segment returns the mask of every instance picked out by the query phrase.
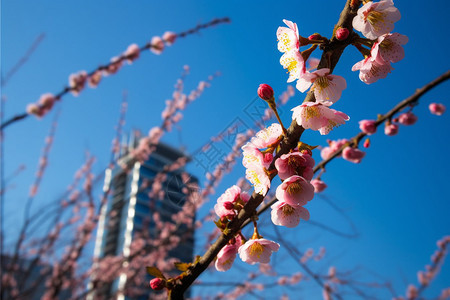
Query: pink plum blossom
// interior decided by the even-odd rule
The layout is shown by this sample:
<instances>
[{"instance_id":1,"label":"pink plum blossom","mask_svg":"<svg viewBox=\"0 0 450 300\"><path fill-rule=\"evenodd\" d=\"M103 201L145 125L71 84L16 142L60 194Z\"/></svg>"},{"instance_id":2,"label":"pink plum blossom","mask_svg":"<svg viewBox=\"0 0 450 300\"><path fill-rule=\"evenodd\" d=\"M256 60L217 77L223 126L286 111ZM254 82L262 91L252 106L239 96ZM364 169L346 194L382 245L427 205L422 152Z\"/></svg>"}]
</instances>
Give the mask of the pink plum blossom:
<instances>
[{"instance_id":1,"label":"pink plum blossom","mask_svg":"<svg viewBox=\"0 0 450 300\"><path fill-rule=\"evenodd\" d=\"M139 58L140 54L140 47L136 44L131 44L123 54L126 58L127 62L130 64L134 61Z\"/></svg>"},{"instance_id":2,"label":"pink plum blossom","mask_svg":"<svg viewBox=\"0 0 450 300\"><path fill-rule=\"evenodd\" d=\"M381 64L385 62L390 62L395 63L403 59L405 54L402 45L405 45L408 41L408 37L404 35L397 33L389 33L383 35L379 37L372 47L371 53L372 59L377 60Z\"/></svg>"},{"instance_id":3,"label":"pink plum blossom","mask_svg":"<svg viewBox=\"0 0 450 300\"><path fill-rule=\"evenodd\" d=\"M100 82L102 78L102 72L99 70L96 71L88 77L87 81L90 88L96 88Z\"/></svg>"},{"instance_id":4,"label":"pink plum blossom","mask_svg":"<svg viewBox=\"0 0 450 300\"><path fill-rule=\"evenodd\" d=\"M235 242L235 244L229 244L222 248L218 254L215 263L215 267L217 271L224 272L230 269L237 255L238 250L238 246Z\"/></svg>"},{"instance_id":5,"label":"pink plum blossom","mask_svg":"<svg viewBox=\"0 0 450 300\"><path fill-rule=\"evenodd\" d=\"M246 168L246 177L253 185L255 192L262 195L265 195L270 187L270 180L263 166L255 164L253 164Z\"/></svg>"},{"instance_id":6,"label":"pink plum blossom","mask_svg":"<svg viewBox=\"0 0 450 300\"><path fill-rule=\"evenodd\" d=\"M50 93L46 93L41 95L39 100L38 103L38 107L34 114L39 117L41 117L48 113L52 108L56 100L57 100L54 95Z\"/></svg>"},{"instance_id":7,"label":"pink plum blossom","mask_svg":"<svg viewBox=\"0 0 450 300\"><path fill-rule=\"evenodd\" d=\"M361 120L359 123L359 127L361 130L363 132L368 135L372 135L372 134L376 133L377 128L375 120Z\"/></svg>"},{"instance_id":8,"label":"pink plum blossom","mask_svg":"<svg viewBox=\"0 0 450 300\"><path fill-rule=\"evenodd\" d=\"M370 84L375 82L386 77L388 73L392 70L392 68L389 62L385 62L381 63L375 60L371 57L368 57L358 62L352 67L352 71L360 70L359 76L360 80L367 84Z\"/></svg>"},{"instance_id":9,"label":"pink plum blossom","mask_svg":"<svg viewBox=\"0 0 450 300\"><path fill-rule=\"evenodd\" d=\"M346 82L344 78L340 76L330 74L330 69L326 68L322 68L311 73L307 72L301 76L297 82L296 87L299 91L304 92L312 85L312 89L314 92L316 102L323 104L328 106L338 101L341 96L343 90L346 89Z\"/></svg>"},{"instance_id":10,"label":"pink plum blossom","mask_svg":"<svg viewBox=\"0 0 450 300\"><path fill-rule=\"evenodd\" d=\"M385 127L385 134L389 136L392 136L397 134L398 133L398 129L399 129L398 125L394 124L386 124Z\"/></svg>"},{"instance_id":11,"label":"pink plum blossom","mask_svg":"<svg viewBox=\"0 0 450 300\"><path fill-rule=\"evenodd\" d=\"M350 119L345 113L334 110L327 107L319 103L307 102L292 109L293 112L292 119L296 121L298 125L306 129L318 130L321 135L325 135L329 133L332 129L339 126L343 124Z\"/></svg>"},{"instance_id":12,"label":"pink plum blossom","mask_svg":"<svg viewBox=\"0 0 450 300\"><path fill-rule=\"evenodd\" d=\"M317 68L320 62L320 60L318 58L310 57L307 62L308 66L307 71L309 71Z\"/></svg>"},{"instance_id":13,"label":"pink plum blossom","mask_svg":"<svg viewBox=\"0 0 450 300\"><path fill-rule=\"evenodd\" d=\"M347 146L349 147L344 148L342 153L342 157L346 160L355 163L360 163L363 157L364 157L366 153L356 148L351 147Z\"/></svg>"},{"instance_id":14,"label":"pink plum blossom","mask_svg":"<svg viewBox=\"0 0 450 300\"><path fill-rule=\"evenodd\" d=\"M105 76L112 75L118 72L122 66L123 64L123 60L118 56L111 58L110 63L104 73Z\"/></svg>"},{"instance_id":15,"label":"pink plum blossom","mask_svg":"<svg viewBox=\"0 0 450 300\"><path fill-rule=\"evenodd\" d=\"M328 140L329 146L330 147L324 147L321 151L321 155L322 159L326 160L327 159L335 152L339 150L344 144L348 142L348 140L346 139L341 139L334 141Z\"/></svg>"},{"instance_id":16,"label":"pink plum blossom","mask_svg":"<svg viewBox=\"0 0 450 300\"><path fill-rule=\"evenodd\" d=\"M417 117L416 115L411 112L405 112L407 113L402 113L398 118L398 122L403 125L412 125L416 123L418 118Z\"/></svg>"},{"instance_id":17,"label":"pink plum blossom","mask_svg":"<svg viewBox=\"0 0 450 300\"><path fill-rule=\"evenodd\" d=\"M354 18L352 24L354 28L362 33L367 39L375 39L384 34L391 32L394 28L394 23L400 19L401 15L397 8L393 6L394 4L392 0L382 0L378 2L369 1L359 9L358 8L357 14Z\"/></svg>"},{"instance_id":18,"label":"pink plum blossom","mask_svg":"<svg viewBox=\"0 0 450 300\"><path fill-rule=\"evenodd\" d=\"M313 185L309 183L306 179L302 177L297 175L293 175L285 180L277 187L276 192L276 196L279 201L287 203L292 206L305 205L309 201L313 199L314 195L314 189Z\"/></svg>"},{"instance_id":19,"label":"pink plum blossom","mask_svg":"<svg viewBox=\"0 0 450 300\"><path fill-rule=\"evenodd\" d=\"M166 43L169 46L173 45L177 37L177 34L173 32L168 31L163 34L162 38Z\"/></svg>"},{"instance_id":20,"label":"pink plum blossom","mask_svg":"<svg viewBox=\"0 0 450 300\"><path fill-rule=\"evenodd\" d=\"M305 75L306 69L304 60L300 52L296 50L292 50L283 54L280 59L280 63L283 67L283 68L288 70L289 76L287 82L291 82L300 78Z\"/></svg>"},{"instance_id":21,"label":"pink plum blossom","mask_svg":"<svg viewBox=\"0 0 450 300\"><path fill-rule=\"evenodd\" d=\"M252 239L248 241L244 244L239 247L238 252L241 260L249 264L264 263L269 263L272 252L277 252L280 246L278 243L262 238L257 239Z\"/></svg>"},{"instance_id":22,"label":"pink plum blossom","mask_svg":"<svg viewBox=\"0 0 450 300\"><path fill-rule=\"evenodd\" d=\"M164 49L164 42L162 38L158 36L154 36L151 40L150 45L150 50L154 53L159 55L160 54L161 54Z\"/></svg>"},{"instance_id":23,"label":"pink plum blossom","mask_svg":"<svg viewBox=\"0 0 450 300\"><path fill-rule=\"evenodd\" d=\"M369 148L370 146L370 139L368 138L364 141L363 146L365 148Z\"/></svg>"},{"instance_id":24,"label":"pink plum blossom","mask_svg":"<svg viewBox=\"0 0 450 300\"><path fill-rule=\"evenodd\" d=\"M252 165L257 165L261 166L265 168L269 167L272 161L273 157L274 156L270 153L264 154L250 142L247 143L247 144L242 147L243 153L243 163L244 167L248 168Z\"/></svg>"},{"instance_id":25,"label":"pink plum blossom","mask_svg":"<svg viewBox=\"0 0 450 300\"><path fill-rule=\"evenodd\" d=\"M283 22L289 27L280 27L278 28L276 33L278 41L278 50L281 52L288 52L295 49L297 52L300 46L299 37L299 33L298 29L297 24L290 21L284 19Z\"/></svg>"},{"instance_id":26,"label":"pink plum blossom","mask_svg":"<svg viewBox=\"0 0 450 300\"><path fill-rule=\"evenodd\" d=\"M314 191L315 193L319 193L326 189L327 187L327 185L322 180L318 179L314 179L310 182L314 187Z\"/></svg>"},{"instance_id":27,"label":"pink plum blossom","mask_svg":"<svg viewBox=\"0 0 450 300\"><path fill-rule=\"evenodd\" d=\"M264 129L259 131L251 141L251 142L255 147L260 149L265 148L275 143L278 139L283 133L281 125L277 123L273 123L268 127Z\"/></svg>"},{"instance_id":28,"label":"pink plum blossom","mask_svg":"<svg viewBox=\"0 0 450 300\"><path fill-rule=\"evenodd\" d=\"M309 211L305 208L301 206L292 206L284 202L278 201L271 206L272 211L271 212L271 218L272 222L276 225L283 226L290 228L296 227L299 223L301 219L308 221L310 217Z\"/></svg>"},{"instance_id":29,"label":"pink plum blossom","mask_svg":"<svg viewBox=\"0 0 450 300\"><path fill-rule=\"evenodd\" d=\"M83 90L87 79L87 75L86 71L80 71L80 72L72 74L69 77L69 86L71 89L71 91L74 96L78 96L81 91Z\"/></svg>"},{"instance_id":30,"label":"pink plum blossom","mask_svg":"<svg viewBox=\"0 0 450 300\"><path fill-rule=\"evenodd\" d=\"M431 113L436 115L440 116L445 112L446 108L444 104L438 103L432 103L429 105L429 109Z\"/></svg>"},{"instance_id":31,"label":"pink plum blossom","mask_svg":"<svg viewBox=\"0 0 450 300\"><path fill-rule=\"evenodd\" d=\"M216 214L220 217L231 217L236 215L236 211L234 209L234 204L241 200L244 204L249 200L249 195L245 193L241 193L241 189L238 186L234 185L229 188L218 198L217 203L214 207Z\"/></svg>"},{"instance_id":32,"label":"pink plum blossom","mask_svg":"<svg viewBox=\"0 0 450 300\"><path fill-rule=\"evenodd\" d=\"M288 154L284 154L275 161L275 166L278 171L278 175L282 181L293 175L298 175L303 177L307 180L311 180L313 173L313 169L315 162L313 158L310 155L298 152L293 152Z\"/></svg>"},{"instance_id":33,"label":"pink plum blossom","mask_svg":"<svg viewBox=\"0 0 450 300\"><path fill-rule=\"evenodd\" d=\"M40 109L39 110L39 106L34 103L31 103L27 105L26 110L27 114L32 115L34 115L38 117L39 118L43 116L43 115Z\"/></svg>"}]
</instances>

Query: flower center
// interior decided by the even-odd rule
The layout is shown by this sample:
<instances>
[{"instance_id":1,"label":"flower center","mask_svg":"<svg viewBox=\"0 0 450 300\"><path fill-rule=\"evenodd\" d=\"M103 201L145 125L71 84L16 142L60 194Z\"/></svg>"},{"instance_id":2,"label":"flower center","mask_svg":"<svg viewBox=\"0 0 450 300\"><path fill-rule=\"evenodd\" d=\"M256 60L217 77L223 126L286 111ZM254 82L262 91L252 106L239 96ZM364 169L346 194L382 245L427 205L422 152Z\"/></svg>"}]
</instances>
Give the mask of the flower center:
<instances>
[{"instance_id":1,"label":"flower center","mask_svg":"<svg viewBox=\"0 0 450 300\"><path fill-rule=\"evenodd\" d=\"M322 90L326 88L330 85L330 80L325 76L321 76L323 77L318 77L315 81L315 86L320 90Z\"/></svg>"},{"instance_id":2,"label":"flower center","mask_svg":"<svg viewBox=\"0 0 450 300\"><path fill-rule=\"evenodd\" d=\"M295 213L295 209L291 206L287 204L282 207L282 212L285 216L289 216Z\"/></svg>"},{"instance_id":3,"label":"flower center","mask_svg":"<svg viewBox=\"0 0 450 300\"><path fill-rule=\"evenodd\" d=\"M385 21L385 14L381 12L375 10L368 13L366 18L367 20L376 30L379 29L380 25L380 23L384 23Z\"/></svg>"},{"instance_id":4,"label":"flower center","mask_svg":"<svg viewBox=\"0 0 450 300\"><path fill-rule=\"evenodd\" d=\"M387 50L388 51L392 49L394 44L391 40L387 39L384 39L380 44L379 46L384 50Z\"/></svg>"},{"instance_id":5,"label":"flower center","mask_svg":"<svg viewBox=\"0 0 450 300\"><path fill-rule=\"evenodd\" d=\"M255 242L250 246L249 253L252 256L256 255L258 259L260 257L264 250L264 247L260 244L256 242Z\"/></svg>"},{"instance_id":6,"label":"flower center","mask_svg":"<svg viewBox=\"0 0 450 300\"><path fill-rule=\"evenodd\" d=\"M316 106L310 106L312 107L307 107L304 109L305 113L305 117L306 121L307 121L312 118L316 118L320 117L320 113L318 107Z\"/></svg>"},{"instance_id":7,"label":"flower center","mask_svg":"<svg viewBox=\"0 0 450 300\"><path fill-rule=\"evenodd\" d=\"M286 187L286 191L289 195L293 196L298 194L302 192L303 189L299 182L294 182L290 184L289 184L287 188Z\"/></svg>"}]
</instances>

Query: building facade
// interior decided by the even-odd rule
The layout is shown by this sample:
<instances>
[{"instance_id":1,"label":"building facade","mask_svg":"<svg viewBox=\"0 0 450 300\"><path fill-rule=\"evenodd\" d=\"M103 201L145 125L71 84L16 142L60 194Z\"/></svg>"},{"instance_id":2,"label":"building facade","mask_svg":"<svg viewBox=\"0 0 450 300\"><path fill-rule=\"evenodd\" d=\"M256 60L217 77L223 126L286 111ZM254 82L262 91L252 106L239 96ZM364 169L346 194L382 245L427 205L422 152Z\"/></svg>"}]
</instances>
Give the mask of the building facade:
<instances>
[{"instance_id":1,"label":"building facade","mask_svg":"<svg viewBox=\"0 0 450 300\"><path fill-rule=\"evenodd\" d=\"M118 157L118 161L129 166L128 170L118 167L106 170L104 189L110 191L109 197L106 204L102 207L95 246L94 255L98 260L108 256L123 256L125 265L132 251L130 248L134 238L143 234L150 239L158 239L161 230L153 219L156 212L159 216L161 221L174 223L172 217L180 211L187 200L185 192L185 183L182 178L183 168L167 172L165 167L186 156L182 151L161 143L157 145L155 149L145 163L130 160L128 153L137 143L132 139L131 146ZM149 287L148 281L151 277L146 278L143 285L139 287L142 291L141 295L128 296L126 292L130 280L125 272L112 282L92 289L92 280L89 285L93 291L87 299L152 299L152 291ZM169 256L183 262L191 262L193 257L194 241L193 225L196 217L192 216L192 227L185 224L177 225L176 235L183 237L183 242L169 252ZM162 187L163 196L153 197L150 192L153 180L160 172L165 172L167 176ZM197 179L190 177L191 182Z\"/></svg>"}]
</instances>

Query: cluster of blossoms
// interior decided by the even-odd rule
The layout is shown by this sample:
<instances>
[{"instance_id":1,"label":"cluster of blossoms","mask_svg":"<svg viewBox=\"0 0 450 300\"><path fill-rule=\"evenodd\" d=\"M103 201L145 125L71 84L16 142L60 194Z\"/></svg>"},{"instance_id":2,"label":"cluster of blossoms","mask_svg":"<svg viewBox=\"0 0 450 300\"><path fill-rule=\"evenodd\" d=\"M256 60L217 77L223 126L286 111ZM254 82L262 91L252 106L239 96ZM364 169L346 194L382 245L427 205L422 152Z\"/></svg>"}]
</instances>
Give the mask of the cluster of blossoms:
<instances>
[{"instance_id":1,"label":"cluster of blossoms","mask_svg":"<svg viewBox=\"0 0 450 300\"><path fill-rule=\"evenodd\" d=\"M279 250L279 244L262 238L255 228L255 232L252 238L248 241L244 242L244 239L241 233L232 238L226 246L221 249L217 256L215 266L218 271L225 271L230 269L238 253L243 261L250 264L261 263L269 263L270 259L271 253ZM225 193L220 196L214 208L215 212L220 218L216 224L220 229L225 229L229 221L233 220L237 216L239 212L251 197L246 193L241 191L241 190L236 184L225 191Z\"/></svg>"},{"instance_id":2,"label":"cluster of blossoms","mask_svg":"<svg viewBox=\"0 0 450 300\"><path fill-rule=\"evenodd\" d=\"M173 44L177 37L176 33L167 31L163 34L162 38L158 36L153 37L150 42L141 48L136 44L131 44L121 55L111 58L110 63L100 67L90 73L83 71L71 74L68 80L68 84L63 93L70 92L77 97L87 84L92 88L96 88L101 81L102 77L112 75L117 73L123 65L124 60L129 64L131 64L137 59L138 59L142 50L151 49L149 50L156 54L161 54L165 47L165 45L169 46ZM55 101L60 100L62 94L61 93L57 96L48 93L42 95L37 103L32 103L27 106L26 110L27 114L40 118L47 114L54 105Z\"/></svg>"},{"instance_id":3,"label":"cluster of blossoms","mask_svg":"<svg viewBox=\"0 0 450 300\"><path fill-rule=\"evenodd\" d=\"M393 69L390 63L398 62L404 58L404 50L402 46L408 42L408 37L397 33L390 33L394 28L394 23L401 18L400 12L395 8L392 0L382 0L378 2L369 1L358 10L357 14L353 20L353 27L364 35L368 39L359 39L362 45L371 46L370 50L359 45L358 48L364 56L364 59L355 64L351 69L354 71L360 70L359 79L367 84L375 83L378 79L385 78L389 72Z\"/></svg>"},{"instance_id":4,"label":"cluster of blossoms","mask_svg":"<svg viewBox=\"0 0 450 300\"><path fill-rule=\"evenodd\" d=\"M297 121L298 125L306 129L318 130L323 135L327 134L334 128L345 123L350 118L345 114L328 107L337 101L341 96L342 92L346 87L346 82L344 78L336 75L332 75L329 68L324 68L311 72L307 70L305 62L316 46L302 52L299 47L316 43L316 34L307 39L299 35L297 24L287 20L283 20L288 27L279 27L277 31L278 45L278 50L283 53L280 62L283 67L288 70L289 76L287 82L297 81L296 87L299 91L304 92L310 88L314 92L315 102L308 102L294 108L292 118Z\"/></svg>"}]
</instances>

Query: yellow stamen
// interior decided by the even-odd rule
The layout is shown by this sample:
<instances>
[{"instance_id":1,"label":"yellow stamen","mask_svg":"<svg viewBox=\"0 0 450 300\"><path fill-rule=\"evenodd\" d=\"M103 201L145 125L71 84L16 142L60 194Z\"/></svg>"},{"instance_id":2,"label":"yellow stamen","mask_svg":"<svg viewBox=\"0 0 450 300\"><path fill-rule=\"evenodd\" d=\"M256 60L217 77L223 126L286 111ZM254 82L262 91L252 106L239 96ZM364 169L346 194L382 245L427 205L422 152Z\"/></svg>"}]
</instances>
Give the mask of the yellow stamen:
<instances>
[{"instance_id":1,"label":"yellow stamen","mask_svg":"<svg viewBox=\"0 0 450 300\"><path fill-rule=\"evenodd\" d=\"M303 190L302 186L297 182L292 182L294 183L290 183L286 189L286 191L290 196L296 195L302 192Z\"/></svg>"},{"instance_id":2,"label":"yellow stamen","mask_svg":"<svg viewBox=\"0 0 450 300\"><path fill-rule=\"evenodd\" d=\"M291 206L287 204L282 207L282 212L285 216L289 216L295 213L295 209Z\"/></svg>"},{"instance_id":3,"label":"yellow stamen","mask_svg":"<svg viewBox=\"0 0 450 300\"><path fill-rule=\"evenodd\" d=\"M256 242L254 242L250 247L249 252L250 256L256 255L258 259L261 255L263 253L264 249L263 245L260 244Z\"/></svg>"}]
</instances>

